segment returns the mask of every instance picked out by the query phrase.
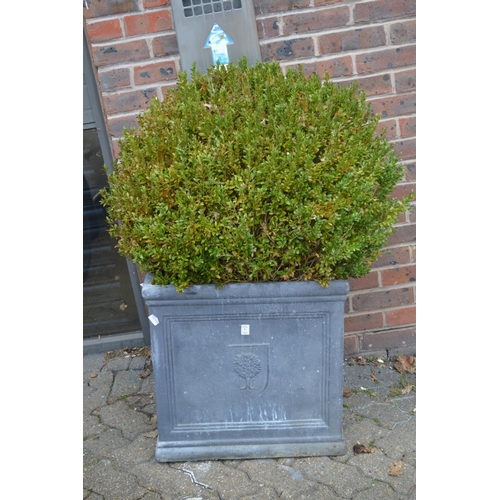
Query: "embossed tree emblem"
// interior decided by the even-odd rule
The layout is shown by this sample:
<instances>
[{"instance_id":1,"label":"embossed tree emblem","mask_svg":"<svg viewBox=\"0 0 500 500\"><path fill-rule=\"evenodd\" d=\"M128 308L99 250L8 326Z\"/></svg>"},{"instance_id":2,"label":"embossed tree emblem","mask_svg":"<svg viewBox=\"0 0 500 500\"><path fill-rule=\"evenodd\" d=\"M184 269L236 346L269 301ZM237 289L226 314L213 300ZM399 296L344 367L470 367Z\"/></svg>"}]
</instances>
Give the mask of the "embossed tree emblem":
<instances>
[{"instance_id":1,"label":"embossed tree emblem","mask_svg":"<svg viewBox=\"0 0 500 500\"><path fill-rule=\"evenodd\" d=\"M236 372L241 378L245 379L245 386L241 388L243 390L248 389L252 390L254 389L251 385L251 379L258 375L261 372L262 368L260 359L256 355L249 353L242 353L237 355L236 355L233 361L233 367Z\"/></svg>"}]
</instances>

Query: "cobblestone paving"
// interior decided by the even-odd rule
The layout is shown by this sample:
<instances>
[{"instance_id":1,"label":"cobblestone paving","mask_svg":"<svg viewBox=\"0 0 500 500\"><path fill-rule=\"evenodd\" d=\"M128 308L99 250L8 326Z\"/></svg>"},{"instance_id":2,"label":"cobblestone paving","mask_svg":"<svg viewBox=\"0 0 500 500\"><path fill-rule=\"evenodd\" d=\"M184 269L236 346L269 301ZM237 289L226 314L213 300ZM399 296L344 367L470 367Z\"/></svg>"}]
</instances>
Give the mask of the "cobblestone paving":
<instances>
[{"instance_id":1,"label":"cobblestone paving","mask_svg":"<svg viewBox=\"0 0 500 500\"><path fill-rule=\"evenodd\" d=\"M344 371L344 397L343 426L347 452L344 456L270 459L230 460L175 463L159 463L154 459L157 433L152 369L147 352L139 350L134 354L121 350L114 353L84 355L83 392L84 399L83 428L83 499L90 500L269 500L273 499L308 500L342 499L363 500L414 500L416 496L416 399L414 374L402 374L393 369L390 359L376 358L361 366L357 360L346 360ZM355 453L363 448L364 453Z\"/></svg>"}]
</instances>

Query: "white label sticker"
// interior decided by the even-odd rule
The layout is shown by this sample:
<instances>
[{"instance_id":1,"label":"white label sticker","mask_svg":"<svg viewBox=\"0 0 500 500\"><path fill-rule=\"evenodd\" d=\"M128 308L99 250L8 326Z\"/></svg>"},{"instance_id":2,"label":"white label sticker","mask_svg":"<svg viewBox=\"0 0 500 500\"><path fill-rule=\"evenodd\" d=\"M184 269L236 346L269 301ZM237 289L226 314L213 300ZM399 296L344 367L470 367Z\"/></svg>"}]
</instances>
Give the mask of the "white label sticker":
<instances>
[{"instance_id":1,"label":"white label sticker","mask_svg":"<svg viewBox=\"0 0 500 500\"><path fill-rule=\"evenodd\" d=\"M241 335L249 335L250 333L250 325L241 325Z\"/></svg>"},{"instance_id":2,"label":"white label sticker","mask_svg":"<svg viewBox=\"0 0 500 500\"><path fill-rule=\"evenodd\" d=\"M159 324L159 320L158 319L155 315L151 314L148 318L154 326L157 326Z\"/></svg>"}]
</instances>

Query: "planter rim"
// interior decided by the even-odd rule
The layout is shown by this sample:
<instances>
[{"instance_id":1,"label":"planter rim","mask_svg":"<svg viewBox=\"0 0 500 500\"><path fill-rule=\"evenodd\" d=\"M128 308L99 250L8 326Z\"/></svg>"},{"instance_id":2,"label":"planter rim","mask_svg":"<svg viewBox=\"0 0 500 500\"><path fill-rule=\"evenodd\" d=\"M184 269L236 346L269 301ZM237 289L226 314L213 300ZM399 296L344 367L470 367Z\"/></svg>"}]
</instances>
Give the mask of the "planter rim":
<instances>
[{"instance_id":1,"label":"planter rim","mask_svg":"<svg viewBox=\"0 0 500 500\"><path fill-rule=\"evenodd\" d=\"M263 282L231 283L217 288L214 284L192 285L182 292L177 292L173 285L155 285L151 284L153 278L152 274L148 273L142 287L143 298L147 300L162 299L175 300L198 299L219 299L280 297L309 296L327 297L336 296L346 296L349 291L349 282L345 280L331 280L326 288L314 281Z\"/></svg>"}]
</instances>

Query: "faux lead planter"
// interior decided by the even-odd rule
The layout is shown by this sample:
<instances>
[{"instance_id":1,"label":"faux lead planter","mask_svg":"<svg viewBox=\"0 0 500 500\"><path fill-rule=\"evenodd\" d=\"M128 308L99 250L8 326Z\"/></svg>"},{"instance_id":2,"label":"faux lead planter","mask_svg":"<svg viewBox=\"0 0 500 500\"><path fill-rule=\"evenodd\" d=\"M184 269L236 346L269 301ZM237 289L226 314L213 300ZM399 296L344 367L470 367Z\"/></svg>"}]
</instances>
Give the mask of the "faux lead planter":
<instances>
[{"instance_id":1,"label":"faux lead planter","mask_svg":"<svg viewBox=\"0 0 500 500\"><path fill-rule=\"evenodd\" d=\"M174 287L152 285L148 274L142 293L150 312L152 353L154 372L158 433L156 459L161 462L196 460L341 455L346 452L342 429L343 347L344 305L349 287L347 281L332 281L327 288L315 282L237 283L218 288L210 285L195 285L180 293Z\"/></svg>"}]
</instances>

